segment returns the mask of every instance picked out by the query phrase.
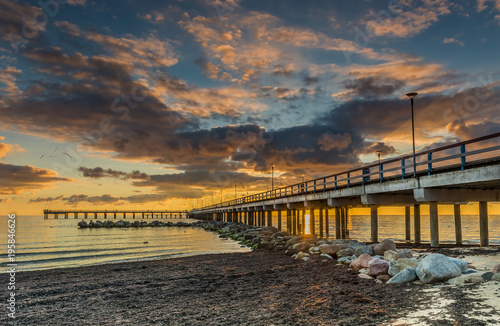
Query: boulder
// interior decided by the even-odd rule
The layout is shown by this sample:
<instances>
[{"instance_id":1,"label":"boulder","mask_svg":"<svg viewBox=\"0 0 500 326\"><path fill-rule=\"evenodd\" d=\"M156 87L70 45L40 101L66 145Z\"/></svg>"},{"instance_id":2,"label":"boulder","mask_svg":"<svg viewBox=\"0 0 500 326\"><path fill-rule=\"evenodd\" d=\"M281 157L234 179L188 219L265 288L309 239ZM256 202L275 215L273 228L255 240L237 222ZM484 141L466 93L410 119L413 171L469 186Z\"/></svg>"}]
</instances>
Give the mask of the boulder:
<instances>
[{"instance_id":1,"label":"boulder","mask_svg":"<svg viewBox=\"0 0 500 326\"><path fill-rule=\"evenodd\" d=\"M407 268L392 277L387 283L388 284L403 284L411 282L417 279L417 277L416 272L414 268Z\"/></svg>"},{"instance_id":2,"label":"boulder","mask_svg":"<svg viewBox=\"0 0 500 326\"><path fill-rule=\"evenodd\" d=\"M419 262L420 261L414 258L401 258L397 260L397 265L399 270L401 271L407 268L415 268L418 266Z\"/></svg>"},{"instance_id":3,"label":"boulder","mask_svg":"<svg viewBox=\"0 0 500 326\"><path fill-rule=\"evenodd\" d=\"M358 274L358 277L364 279L372 279L374 278L370 276L365 274Z\"/></svg>"},{"instance_id":4,"label":"boulder","mask_svg":"<svg viewBox=\"0 0 500 326\"><path fill-rule=\"evenodd\" d=\"M332 259L333 261L333 257L327 254L322 253L320 256L321 257L326 257L324 258Z\"/></svg>"},{"instance_id":5,"label":"boulder","mask_svg":"<svg viewBox=\"0 0 500 326\"><path fill-rule=\"evenodd\" d=\"M352 248L348 247L343 249L342 249L337 252L337 257L348 257L354 255L354 250Z\"/></svg>"},{"instance_id":6,"label":"boulder","mask_svg":"<svg viewBox=\"0 0 500 326\"><path fill-rule=\"evenodd\" d=\"M338 254L337 253L338 251L347 247L348 246L343 245L331 244L323 244L319 246L320 251L325 254L332 255Z\"/></svg>"},{"instance_id":7,"label":"boulder","mask_svg":"<svg viewBox=\"0 0 500 326\"><path fill-rule=\"evenodd\" d=\"M376 258L371 260L370 260L368 268L369 268L369 272L370 276L377 277L375 276L382 275L388 275L389 264L387 261L380 259Z\"/></svg>"},{"instance_id":8,"label":"boulder","mask_svg":"<svg viewBox=\"0 0 500 326\"><path fill-rule=\"evenodd\" d=\"M381 242L375 245L374 248L374 254L377 255L384 255L385 251L390 250L396 250L396 247L395 242L389 239L386 239Z\"/></svg>"},{"instance_id":9,"label":"boulder","mask_svg":"<svg viewBox=\"0 0 500 326\"><path fill-rule=\"evenodd\" d=\"M425 257L419 264L416 269L417 277L424 283L433 283L438 282L445 281L451 278L457 277L461 275L461 271L459 267L446 256L441 254L432 254Z\"/></svg>"},{"instance_id":10,"label":"boulder","mask_svg":"<svg viewBox=\"0 0 500 326\"><path fill-rule=\"evenodd\" d=\"M365 245L366 246L361 245L361 246L356 247L354 254L358 257L363 254L373 255L373 248L370 247Z\"/></svg>"},{"instance_id":11,"label":"boulder","mask_svg":"<svg viewBox=\"0 0 500 326\"><path fill-rule=\"evenodd\" d=\"M398 262L396 260L392 260L389 262L389 266L388 275L393 276L398 275L396 274L400 273L400 270L398 266Z\"/></svg>"},{"instance_id":12,"label":"boulder","mask_svg":"<svg viewBox=\"0 0 500 326\"><path fill-rule=\"evenodd\" d=\"M117 227L124 227L125 225L123 221L119 221L114 225Z\"/></svg>"},{"instance_id":13,"label":"boulder","mask_svg":"<svg viewBox=\"0 0 500 326\"><path fill-rule=\"evenodd\" d=\"M492 280L492 278L494 274L491 272L487 272L485 273L484 273L481 275L482 279L486 282Z\"/></svg>"},{"instance_id":14,"label":"boulder","mask_svg":"<svg viewBox=\"0 0 500 326\"><path fill-rule=\"evenodd\" d=\"M492 270L493 275L494 274L496 274L500 273L500 264L498 264L494 266Z\"/></svg>"},{"instance_id":15,"label":"boulder","mask_svg":"<svg viewBox=\"0 0 500 326\"><path fill-rule=\"evenodd\" d=\"M493 275L491 280L493 281L500 282L500 273L497 273Z\"/></svg>"},{"instance_id":16,"label":"boulder","mask_svg":"<svg viewBox=\"0 0 500 326\"><path fill-rule=\"evenodd\" d=\"M88 226L87 222L83 221L82 221L78 223L78 226L82 228L84 228L88 227Z\"/></svg>"},{"instance_id":17,"label":"boulder","mask_svg":"<svg viewBox=\"0 0 500 326\"><path fill-rule=\"evenodd\" d=\"M359 269L359 273L369 275L369 270L368 268L364 268L360 270Z\"/></svg>"},{"instance_id":18,"label":"boulder","mask_svg":"<svg viewBox=\"0 0 500 326\"><path fill-rule=\"evenodd\" d=\"M481 283L485 282L481 275L477 274L470 274L472 275L467 275L462 278L464 283Z\"/></svg>"},{"instance_id":19,"label":"boulder","mask_svg":"<svg viewBox=\"0 0 500 326\"><path fill-rule=\"evenodd\" d=\"M354 270L357 271L358 271L364 268L368 268L369 267L369 263L372 259L373 258L369 255L367 254L363 254L351 262L349 267Z\"/></svg>"},{"instance_id":20,"label":"boulder","mask_svg":"<svg viewBox=\"0 0 500 326\"><path fill-rule=\"evenodd\" d=\"M466 272L467 271L468 263L460 259L449 257L449 259L459 267L462 273Z\"/></svg>"},{"instance_id":21,"label":"boulder","mask_svg":"<svg viewBox=\"0 0 500 326\"><path fill-rule=\"evenodd\" d=\"M410 249L405 249L407 248L400 250L395 250L398 252L399 256L399 258L412 258L413 256L413 255Z\"/></svg>"},{"instance_id":22,"label":"boulder","mask_svg":"<svg viewBox=\"0 0 500 326\"><path fill-rule=\"evenodd\" d=\"M351 265L350 264L352 260L346 257L342 257L338 259L337 262L341 264L347 265Z\"/></svg>"},{"instance_id":23,"label":"boulder","mask_svg":"<svg viewBox=\"0 0 500 326\"><path fill-rule=\"evenodd\" d=\"M301 251L308 251L309 247L309 244L307 243L301 242L303 243L297 243L292 246L293 251L294 250Z\"/></svg>"},{"instance_id":24,"label":"boulder","mask_svg":"<svg viewBox=\"0 0 500 326\"><path fill-rule=\"evenodd\" d=\"M388 250L384 252L384 258L386 261L397 260L401 257L400 256L399 253L393 250Z\"/></svg>"},{"instance_id":25,"label":"boulder","mask_svg":"<svg viewBox=\"0 0 500 326\"><path fill-rule=\"evenodd\" d=\"M305 257L309 257L309 254L308 253L300 252L296 255L295 259L301 259Z\"/></svg>"}]
</instances>

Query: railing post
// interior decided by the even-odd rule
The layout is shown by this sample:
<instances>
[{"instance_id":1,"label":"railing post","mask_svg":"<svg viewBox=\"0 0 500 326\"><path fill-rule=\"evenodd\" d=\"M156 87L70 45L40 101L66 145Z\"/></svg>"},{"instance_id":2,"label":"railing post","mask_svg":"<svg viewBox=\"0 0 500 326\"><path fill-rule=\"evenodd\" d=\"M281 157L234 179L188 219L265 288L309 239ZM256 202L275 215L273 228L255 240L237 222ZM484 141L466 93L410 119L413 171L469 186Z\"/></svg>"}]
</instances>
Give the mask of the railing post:
<instances>
[{"instance_id":1,"label":"railing post","mask_svg":"<svg viewBox=\"0 0 500 326\"><path fill-rule=\"evenodd\" d=\"M466 162L466 157L465 152L466 154L465 148L465 144L462 144L460 147L462 157L461 155L461 170L465 170L464 169Z\"/></svg>"},{"instance_id":2,"label":"railing post","mask_svg":"<svg viewBox=\"0 0 500 326\"><path fill-rule=\"evenodd\" d=\"M337 175L335 175L334 177L334 181L336 182L334 182L335 190L337 189Z\"/></svg>"},{"instance_id":3,"label":"railing post","mask_svg":"<svg viewBox=\"0 0 500 326\"><path fill-rule=\"evenodd\" d=\"M348 172L347 175L347 185L349 189L350 186L350 172Z\"/></svg>"},{"instance_id":4,"label":"railing post","mask_svg":"<svg viewBox=\"0 0 500 326\"><path fill-rule=\"evenodd\" d=\"M402 174L402 179L404 179L405 175L405 159L403 159L401 160Z\"/></svg>"},{"instance_id":5,"label":"railing post","mask_svg":"<svg viewBox=\"0 0 500 326\"><path fill-rule=\"evenodd\" d=\"M314 180L314 191L316 191L316 180Z\"/></svg>"},{"instance_id":6,"label":"railing post","mask_svg":"<svg viewBox=\"0 0 500 326\"><path fill-rule=\"evenodd\" d=\"M323 188L325 191L326 187L326 178L324 178L323 181L324 186Z\"/></svg>"},{"instance_id":7,"label":"railing post","mask_svg":"<svg viewBox=\"0 0 500 326\"><path fill-rule=\"evenodd\" d=\"M430 153L428 153L428 158L427 156L428 164L428 175L430 175L432 170L432 152Z\"/></svg>"}]
</instances>

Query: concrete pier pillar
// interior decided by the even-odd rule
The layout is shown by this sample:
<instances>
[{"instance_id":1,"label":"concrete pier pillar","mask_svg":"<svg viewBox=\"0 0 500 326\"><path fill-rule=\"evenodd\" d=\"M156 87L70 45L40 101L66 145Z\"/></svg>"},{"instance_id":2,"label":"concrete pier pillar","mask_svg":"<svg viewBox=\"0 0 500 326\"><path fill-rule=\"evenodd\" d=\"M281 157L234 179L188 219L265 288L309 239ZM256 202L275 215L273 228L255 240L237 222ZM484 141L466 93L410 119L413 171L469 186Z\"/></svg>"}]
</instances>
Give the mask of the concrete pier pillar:
<instances>
[{"instance_id":1,"label":"concrete pier pillar","mask_svg":"<svg viewBox=\"0 0 500 326\"><path fill-rule=\"evenodd\" d=\"M132 215L133 213L133 219L135 219L135 214L137 213L133 212Z\"/></svg>"},{"instance_id":2,"label":"concrete pier pillar","mask_svg":"<svg viewBox=\"0 0 500 326\"><path fill-rule=\"evenodd\" d=\"M325 208L325 231L326 237L329 237L329 209L327 208Z\"/></svg>"},{"instance_id":3,"label":"concrete pier pillar","mask_svg":"<svg viewBox=\"0 0 500 326\"><path fill-rule=\"evenodd\" d=\"M335 231L336 239L340 239L341 237L341 216L340 209L339 207L335 207Z\"/></svg>"},{"instance_id":4,"label":"concrete pier pillar","mask_svg":"<svg viewBox=\"0 0 500 326\"><path fill-rule=\"evenodd\" d=\"M288 209L286 211L287 216L286 217L286 228L287 232L290 232L291 234L291 211L292 210Z\"/></svg>"},{"instance_id":5,"label":"concrete pier pillar","mask_svg":"<svg viewBox=\"0 0 500 326\"><path fill-rule=\"evenodd\" d=\"M349 237L349 229L348 225L349 215L349 209L346 205L345 209L344 220L343 226L344 224L344 230L345 238L348 239Z\"/></svg>"},{"instance_id":6,"label":"concrete pier pillar","mask_svg":"<svg viewBox=\"0 0 500 326\"><path fill-rule=\"evenodd\" d=\"M63 214L66 216L63 218L68 219L68 213Z\"/></svg>"},{"instance_id":7,"label":"concrete pier pillar","mask_svg":"<svg viewBox=\"0 0 500 326\"><path fill-rule=\"evenodd\" d=\"M281 212L282 214L281 210L278 210L278 228L281 232L282 228L282 221Z\"/></svg>"},{"instance_id":8,"label":"concrete pier pillar","mask_svg":"<svg viewBox=\"0 0 500 326\"><path fill-rule=\"evenodd\" d=\"M479 202L479 210L480 232L480 244L483 248L484 247L489 245L488 226L488 204L486 201L483 201Z\"/></svg>"},{"instance_id":9,"label":"concrete pier pillar","mask_svg":"<svg viewBox=\"0 0 500 326\"><path fill-rule=\"evenodd\" d=\"M378 208L376 205L372 205L370 206L371 214L371 241L374 242L378 242Z\"/></svg>"},{"instance_id":10,"label":"concrete pier pillar","mask_svg":"<svg viewBox=\"0 0 500 326\"><path fill-rule=\"evenodd\" d=\"M77 219L78 219L78 212L75 212L74 214L74 218Z\"/></svg>"},{"instance_id":11,"label":"concrete pier pillar","mask_svg":"<svg viewBox=\"0 0 500 326\"><path fill-rule=\"evenodd\" d=\"M438 213L438 203L436 202L431 202L429 203L430 207L430 227L431 243L431 247L439 247L439 234Z\"/></svg>"},{"instance_id":12,"label":"concrete pier pillar","mask_svg":"<svg viewBox=\"0 0 500 326\"><path fill-rule=\"evenodd\" d=\"M48 219L48 213L44 213L44 219Z\"/></svg>"},{"instance_id":13,"label":"concrete pier pillar","mask_svg":"<svg viewBox=\"0 0 500 326\"><path fill-rule=\"evenodd\" d=\"M84 214L84 219L87 219L88 218L88 214L86 211Z\"/></svg>"},{"instance_id":14,"label":"concrete pier pillar","mask_svg":"<svg viewBox=\"0 0 500 326\"><path fill-rule=\"evenodd\" d=\"M421 235L420 208L420 204L415 204L414 207L414 233L415 243L417 244L421 243Z\"/></svg>"},{"instance_id":15,"label":"concrete pier pillar","mask_svg":"<svg viewBox=\"0 0 500 326\"><path fill-rule=\"evenodd\" d=\"M94 218L97 219L97 213L94 213Z\"/></svg>"},{"instance_id":16,"label":"concrete pier pillar","mask_svg":"<svg viewBox=\"0 0 500 326\"><path fill-rule=\"evenodd\" d=\"M114 214L114 219L116 219L116 211Z\"/></svg>"},{"instance_id":17,"label":"concrete pier pillar","mask_svg":"<svg viewBox=\"0 0 500 326\"><path fill-rule=\"evenodd\" d=\"M145 214L146 213L142 212L142 219L144 219Z\"/></svg>"},{"instance_id":18,"label":"concrete pier pillar","mask_svg":"<svg viewBox=\"0 0 500 326\"><path fill-rule=\"evenodd\" d=\"M315 223L314 208L310 208L310 231L312 235L314 235L316 234L315 229Z\"/></svg>"},{"instance_id":19,"label":"concrete pier pillar","mask_svg":"<svg viewBox=\"0 0 500 326\"><path fill-rule=\"evenodd\" d=\"M323 215L323 208L320 208L319 211L319 234L320 238L323 238L324 232Z\"/></svg>"},{"instance_id":20,"label":"concrete pier pillar","mask_svg":"<svg viewBox=\"0 0 500 326\"><path fill-rule=\"evenodd\" d=\"M272 226L272 211L270 210L268 211L267 212L267 226L270 226L268 227Z\"/></svg>"},{"instance_id":21,"label":"concrete pier pillar","mask_svg":"<svg viewBox=\"0 0 500 326\"><path fill-rule=\"evenodd\" d=\"M123 219L126 219L126 213L124 211L123 215Z\"/></svg>"},{"instance_id":22,"label":"concrete pier pillar","mask_svg":"<svg viewBox=\"0 0 500 326\"><path fill-rule=\"evenodd\" d=\"M410 206L405 206L405 229L406 241L407 243L411 242L411 227L410 210Z\"/></svg>"},{"instance_id":23,"label":"concrete pier pillar","mask_svg":"<svg viewBox=\"0 0 500 326\"><path fill-rule=\"evenodd\" d=\"M462 243L462 235L461 216L461 208L459 204L455 204L454 207L454 212L455 230L456 244L459 245L463 244Z\"/></svg>"},{"instance_id":24,"label":"concrete pier pillar","mask_svg":"<svg viewBox=\"0 0 500 326\"><path fill-rule=\"evenodd\" d=\"M340 228L341 238L344 239L345 239L346 235L345 234L345 209L344 207L340 207Z\"/></svg>"},{"instance_id":25,"label":"concrete pier pillar","mask_svg":"<svg viewBox=\"0 0 500 326\"><path fill-rule=\"evenodd\" d=\"M305 234L306 230L306 221L305 217L306 213L306 209L304 208L302 208L301 220L302 230L302 234L306 235Z\"/></svg>"}]
</instances>

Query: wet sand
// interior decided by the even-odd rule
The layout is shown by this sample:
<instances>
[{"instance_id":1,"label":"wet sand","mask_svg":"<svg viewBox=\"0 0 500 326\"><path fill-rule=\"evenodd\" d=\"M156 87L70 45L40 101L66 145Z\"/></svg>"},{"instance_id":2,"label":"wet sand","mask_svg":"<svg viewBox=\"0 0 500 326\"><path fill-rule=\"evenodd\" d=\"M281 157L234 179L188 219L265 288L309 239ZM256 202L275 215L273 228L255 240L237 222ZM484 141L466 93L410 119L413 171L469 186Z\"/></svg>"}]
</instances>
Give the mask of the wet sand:
<instances>
[{"instance_id":1,"label":"wet sand","mask_svg":"<svg viewBox=\"0 0 500 326\"><path fill-rule=\"evenodd\" d=\"M486 304L484 299L468 293L478 289L481 285L471 285L452 287L408 284L400 286L377 284L373 281L359 278L356 273L327 258L312 259L307 262L294 260L283 252L259 250L248 253L207 255L165 260L147 261L18 273L17 317L15 321L6 319L6 313L0 314L0 324L19 325L274 325L409 325L416 321L416 325L495 325L499 313L491 311L484 317L484 311L475 315L474 310ZM409 314L436 304L437 299L440 303L453 302L452 308L440 313L437 317L419 316L407 321ZM6 285L7 275L0 275L1 283ZM6 311L4 300L1 311Z\"/></svg>"}]
</instances>

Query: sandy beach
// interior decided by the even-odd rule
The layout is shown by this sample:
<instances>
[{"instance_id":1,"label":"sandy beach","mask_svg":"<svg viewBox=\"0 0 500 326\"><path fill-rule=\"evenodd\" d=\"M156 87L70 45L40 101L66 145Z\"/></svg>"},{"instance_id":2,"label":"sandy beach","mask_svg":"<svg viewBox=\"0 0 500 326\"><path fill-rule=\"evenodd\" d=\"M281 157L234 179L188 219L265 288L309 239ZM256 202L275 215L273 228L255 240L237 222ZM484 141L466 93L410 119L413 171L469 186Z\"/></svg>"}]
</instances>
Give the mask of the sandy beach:
<instances>
[{"instance_id":1,"label":"sandy beach","mask_svg":"<svg viewBox=\"0 0 500 326\"><path fill-rule=\"evenodd\" d=\"M6 320L6 314L1 314L0 323L11 325L268 325L492 325L500 321L498 310L494 310L486 298L476 295L483 285L474 284L459 286L427 285L408 284L391 286L360 278L354 272L330 259L318 258L306 262L293 259L280 251L257 250L249 253L206 255L174 259L123 263L18 273L17 319ZM435 314L415 314L432 308ZM491 294L500 296L497 283ZM6 275L1 274L1 282L5 285ZM499 249L495 248L490 254L497 256ZM2 310L6 308L2 301Z\"/></svg>"}]
</instances>

